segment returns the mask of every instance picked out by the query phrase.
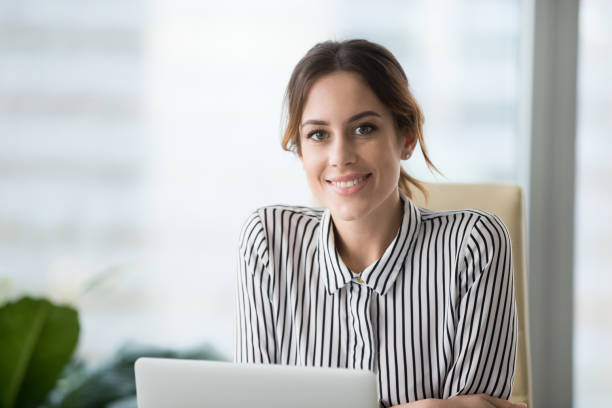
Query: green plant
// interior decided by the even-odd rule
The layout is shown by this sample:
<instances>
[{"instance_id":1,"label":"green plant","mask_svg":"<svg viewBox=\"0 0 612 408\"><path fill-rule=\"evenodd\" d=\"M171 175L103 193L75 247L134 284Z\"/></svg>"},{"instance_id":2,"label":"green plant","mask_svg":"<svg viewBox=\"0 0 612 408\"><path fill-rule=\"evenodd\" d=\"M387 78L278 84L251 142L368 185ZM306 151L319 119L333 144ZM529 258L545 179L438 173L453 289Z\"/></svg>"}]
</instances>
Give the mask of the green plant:
<instances>
[{"instance_id":1,"label":"green plant","mask_svg":"<svg viewBox=\"0 0 612 408\"><path fill-rule=\"evenodd\" d=\"M227 360L212 347L205 344L189 350L179 351L139 345L124 345L105 363L93 369L89 368L83 360L73 355L79 336L78 312L72 307L54 304L45 299L22 297L16 301L0 304L0 408L24 407L63 408L136 408L134 361L141 356L209 360Z\"/></svg>"},{"instance_id":2,"label":"green plant","mask_svg":"<svg viewBox=\"0 0 612 408\"><path fill-rule=\"evenodd\" d=\"M70 408L131 407L136 408L136 393L134 371L134 364L137 358L145 356L152 357L209 360L226 360L223 356L209 345L204 345L190 350L178 351L139 345L123 345L111 359L94 369L87 369L84 363L75 359L67 366L58 387L50 395L45 405L50 408Z\"/></svg>"},{"instance_id":3,"label":"green plant","mask_svg":"<svg viewBox=\"0 0 612 408\"><path fill-rule=\"evenodd\" d=\"M68 362L76 346L79 335L78 313L74 308L53 304L45 299L36 299L29 297L24 297L16 301L7 303L0 307L0 408L25 407L36 407L44 401L56 382L64 367Z\"/></svg>"}]
</instances>

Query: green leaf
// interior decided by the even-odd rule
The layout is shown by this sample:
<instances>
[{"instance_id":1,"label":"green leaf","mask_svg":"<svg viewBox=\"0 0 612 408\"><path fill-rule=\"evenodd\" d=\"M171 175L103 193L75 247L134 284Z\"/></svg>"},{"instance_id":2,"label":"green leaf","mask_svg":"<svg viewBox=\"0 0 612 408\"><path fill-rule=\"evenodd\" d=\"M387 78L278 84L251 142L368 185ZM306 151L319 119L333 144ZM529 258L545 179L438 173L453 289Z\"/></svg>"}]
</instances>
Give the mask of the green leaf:
<instances>
[{"instance_id":1,"label":"green leaf","mask_svg":"<svg viewBox=\"0 0 612 408\"><path fill-rule=\"evenodd\" d=\"M217 360L225 359L212 346L204 345L187 351L176 351L132 344L126 345L119 350L112 359L85 377L62 397L60 402L49 405L64 408L95 408L118 404L117 406L130 407L136 407L135 395L136 391L134 371L134 362L141 356L171 358Z\"/></svg>"},{"instance_id":2,"label":"green leaf","mask_svg":"<svg viewBox=\"0 0 612 408\"><path fill-rule=\"evenodd\" d=\"M77 343L79 333L78 312L71 307L55 305L44 299L36 299L25 297L15 302L5 304L0 309L0 408L23 407L34 407L41 403L55 384L63 368L69 360Z\"/></svg>"}]
</instances>

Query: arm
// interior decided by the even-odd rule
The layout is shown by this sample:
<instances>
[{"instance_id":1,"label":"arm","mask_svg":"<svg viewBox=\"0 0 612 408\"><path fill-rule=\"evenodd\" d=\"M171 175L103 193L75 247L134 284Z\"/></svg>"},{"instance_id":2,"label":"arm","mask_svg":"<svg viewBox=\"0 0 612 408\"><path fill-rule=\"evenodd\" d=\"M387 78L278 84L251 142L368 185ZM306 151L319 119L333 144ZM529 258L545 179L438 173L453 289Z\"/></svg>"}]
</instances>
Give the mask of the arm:
<instances>
[{"instance_id":1,"label":"arm","mask_svg":"<svg viewBox=\"0 0 612 408\"><path fill-rule=\"evenodd\" d=\"M435 399L429 399L416 401L411 403L398 405L390 408L526 408L526 404L522 403L513 403L507 400L488 396L485 394L479 394L477 395L464 395L453 397L447 400Z\"/></svg>"},{"instance_id":2,"label":"arm","mask_svg":"<svg viewBox=\"0 0 612 408\"><path fill-rule=\"evenodd\" d=\"M510 397L513 384L517 346L517 327L516 306L514 297L513 268L510 236L505 226L498 217L490 214L482 214L474 224L461 255L457 272L455 314L452 364L444 382L443 395L445 399L461 395L480 394L505 399Z\"/></svg>"},{"instance_id":3,"label":"arm","mask_svg":"<svg viewBox=\"0 0 612 408\"><path fill-rule=\"evenodd\" d=\"M269 261L267 239L263 225L257 212L254 212L244 223L240 233L234 317L235 332L235 341L234 362L241 363L275 363L276 343L274 329L274 322L270 294L272 282L268 267Z\"/></svg>"},{"instance_id":4,"label":"arm","mask_svg":"<svg viewBox=\"0 0 612 408\"><path fill-rule=\"evenodd\" d=\"M513 285L513 273L510 237L506 228L497 216L485 215L477 220L467 240L458 269L456 313L452 366L444 382L444 399L427 399L399 405L393 408L517 408L526 406L508 401L514 379L517 339L516 310Z\"/></svg>"}]
</instances>

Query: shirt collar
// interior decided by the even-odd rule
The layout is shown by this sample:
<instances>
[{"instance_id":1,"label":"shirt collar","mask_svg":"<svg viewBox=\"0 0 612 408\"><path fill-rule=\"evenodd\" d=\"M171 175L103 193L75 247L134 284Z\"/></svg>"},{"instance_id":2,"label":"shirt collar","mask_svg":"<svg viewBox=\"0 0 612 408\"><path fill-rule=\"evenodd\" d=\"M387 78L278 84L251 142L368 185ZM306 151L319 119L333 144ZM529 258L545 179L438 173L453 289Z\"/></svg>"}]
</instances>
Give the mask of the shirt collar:
<instances>
[{"instance_id":1,"label":"shirt collar","mask_svg":"<svg viewBox=\"0 0 612 408\"><path fill-rule=\"evenodd\" d=\"M404 210L401 227L396 236L380 258L362 272L361 277L365 284L383 296L393 284L404 263L408 250L413 244L420 228L421 219L420 212L417 207L404 193L400 191L400 197L403 202ZM323 211L318 234L318 251L321 278L330 295L350 281L355 276L342 261L335 248L333 228L333 221L328 208Z\"/></svg>"}]
</instances>

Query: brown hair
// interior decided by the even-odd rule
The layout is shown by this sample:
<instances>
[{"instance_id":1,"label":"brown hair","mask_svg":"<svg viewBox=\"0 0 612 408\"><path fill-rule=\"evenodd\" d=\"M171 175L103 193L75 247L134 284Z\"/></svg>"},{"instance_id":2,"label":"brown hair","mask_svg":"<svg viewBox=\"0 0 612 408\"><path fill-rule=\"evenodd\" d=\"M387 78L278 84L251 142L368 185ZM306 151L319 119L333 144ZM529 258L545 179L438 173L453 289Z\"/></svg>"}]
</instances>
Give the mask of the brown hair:
<instances>
[{"instance_id":1,"label":"brown hair","mask_svg":"<svg viewBox=\"0 0 612 408\"><path fill-rule=\"evenodd\" d=\"M428 167L442 174L429 159L423 136L424 117L416 100L410 91L407 78L402 68L391 52L382 46L362 39L354 39L340 42L334 41L326 41L313 46L298 63L294 69L285 92L285 110L287 117L285 130L281 142L283 150L295 152L300 150L299 128L305 102L311 87L321 76L337 71L348 71L361 75L376 95L391 111L397 128L401 130L408 130L412 136L417 138L424 158ZM428 194L422 183L408 174L402 167L398 184L400 190L413 199L410 184L421 190L427 200Z\"/></svg>"}]
</instances>

